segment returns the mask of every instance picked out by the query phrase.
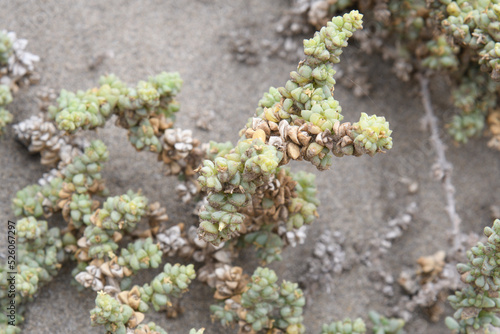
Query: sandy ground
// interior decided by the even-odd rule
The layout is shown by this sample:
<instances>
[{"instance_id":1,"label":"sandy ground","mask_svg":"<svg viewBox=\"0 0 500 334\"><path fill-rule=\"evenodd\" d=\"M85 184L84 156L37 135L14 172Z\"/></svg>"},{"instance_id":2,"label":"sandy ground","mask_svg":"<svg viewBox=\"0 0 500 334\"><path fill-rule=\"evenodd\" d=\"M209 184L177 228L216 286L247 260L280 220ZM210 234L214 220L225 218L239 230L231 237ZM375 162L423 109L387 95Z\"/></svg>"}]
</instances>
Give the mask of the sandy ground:
<instances>
[{"instance_id":1,"label":"sandy ground","mask_svg":"<svg viewBox=\"0 0 500 334\"><path fill-rule=\"evenodd\" d=\"M17 35L30 41L28 49L42 58L37 68L42 78L39 85L20 91L10 109L18 122L37 112L35 93L43 86L70 90L85 89L95 86L100 75L113 72L130 85L162 71L179 71L185 82L179 98L182 106L177 125L184 128L192 128L200 140L237 141L237 131L252 114L260 97L269 87L282 85L296 65L276 58L251 67L230 60L228 31L247 28L256 40L272 37L275 23L286 9L287 1L228 0L168 1L12 1L2 0L0 8L0 28L17 31ZM435 157L426 132L420 129L420 120L424 113L415 83L401 83L390 73L390 65L371 55L368 60L373 88L365 97L359 98L338 84L335 97L341 102L346 121L356 121L361 112L386 116L393 128L394 147L389 153L373 157L335 159L332 169L321 174L306 163L292 165L295 169L302 168L317 174L320 186L320 218L313 224L305 245L284 251L282 262L270 265L283 279L298 281L304 272L316 238L326 229L343 231L347 238L347 258L356 258L355 250L369 242L376 231L412 201L420 207L410 227L382 260L383 268L396 277L404 267L413 267L417 258L448 247L446 232L451 226L445 211L445 199L442 187L431 175ZM101 138L110 147L111 157L103 173L112 195L120 194L129 189L140 189L153 201L157 200L167 207L171 223L196 223L196 217L184 215L194 206L181 204L172 191L176 180L162 176L162 166L148 153L137 153L127 142L125 131L111 124L90 136ZM486 148L486 139L479 139L458 148L445 136L448 157L454 165L453 175L458 211L463 221L461 230L479 232L492 221L488 207L500 203L499 153ZM385 315L401 295L400 287L395 286L396 296L388 298L374 288L367 266L353 262L349 270L335 277L333 292L315 291L305 311L305 323L309 333L317 333L323 323L349 316L367 318L367 311L373 309ZM69 267L40 292L33 303L29 304L23 333L104 333L103 329L90 327L89 311L94 305L95 292L78 293L71 282ZM47 168L40 165L38 156L31 156L13 137L11 128L0 141L0 175L2 182L0 194L0 214L3 226L14 217L10 208L10 200L17 190L36 181ZM230 333L210 320L208 308L212 301L210 289L196 282L182 301L187 312L173 321L153 312L146 317L173 333L186 333L192 327L207 327L207 333ZM420 313L405 327L408 333L448 333L442 322L432 323ZM432 87L435 106L442 118L449 116L451 110L445 86L437 81ZM196 129L194 123L200 112L214 110L217 116L211 131ZM250 274L258 264L250 251L239 261ZM412 195L401 181L402 177L418 182L419 191ZM88 69L95 59L111 50L115 58L107 58L93 70ZM343 67L354 57L364 57L354 47L343 57ZM137 278L142 282L152 277L154 272Z\"/></svg>"}]
</instances>

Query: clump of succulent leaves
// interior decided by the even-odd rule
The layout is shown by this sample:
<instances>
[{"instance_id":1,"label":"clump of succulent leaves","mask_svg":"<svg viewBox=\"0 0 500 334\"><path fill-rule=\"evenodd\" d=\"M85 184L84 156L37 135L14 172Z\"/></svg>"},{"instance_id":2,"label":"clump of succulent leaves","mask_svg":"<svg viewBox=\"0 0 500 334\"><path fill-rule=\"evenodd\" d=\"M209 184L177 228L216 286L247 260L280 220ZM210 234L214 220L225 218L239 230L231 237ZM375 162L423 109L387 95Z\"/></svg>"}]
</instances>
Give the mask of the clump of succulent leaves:
<instances>
[{"instance_id":1,"label":"clump of succulent leaves","mask_svg":"<svg viewBox=\"0 0 500 334\"><path fill-rule=\"evenodd\" d=\"M1 135L6 125L12 122L13 118L12 114L4 107L12 102L12 95L8 86L4 85L0 85L0 133Z\"/></svg>"},{"instance_id":2,"label":"clump of succulent leaves","mask_svg":"<svg viewBox=\"0 0 500 334\"><path fill-rule=\"evenodd\" d=\"M448 76L451 83L452 101L457 108L457 112L450 121L448 128L450 134L458 142L464 143L482 133L489 115L494 114L498 110L497 99L499 90L500 70L500 4L493 0L466 1L462 0L441 0L437 1L413 0L378 0L369 2L354 0L339 1L319 0L310 2L306 15L309 23L317 26L324 23L332 15L340 13L347 8L357 8L367 16L372 25L373 29L363 31L356 35L362 50L369 53L375 50L382 52L385 58L393 59L394 71L399 78L407 81L415 71L435 73ZM497 131L491 130L492 138L488 145L500 149L500 138ZM304 2L296 1L296 6L302 8ZM490 121L490 128L496 124Z\"/></svg>"},{"instance_id":3,"label":"clump of succulent leaves","mask_svg":"<svg viewBox=\"0 0 500 334\"><path fill-rule=\"evenodd\" d=\"M275 272L267 268L258 267L250 279L241 274L241 267L228 267L216 272L218 281L217 288L214 298L222 300L221 302L210 307L213 319L219 320L224 327L231 326L237 323L240 328L240 332L258 332L262 330L284 333L305 333L302 316L305 299L302 290L298 288L298 283L283 281L281 285L277 284L278 278Z\"/></svg>"},{"instance_id":4,"label":"clump of succulent leaves","mask_svg":"<svg viewBox=\"0 0 500 334\"><path fill-rule=\"evenodd\" d=\"M34 62L38 61L39 57L23 50L28 42L23 39L17 39L15 33L4 30L0 30L0 136L4 132L5 126L13 121L13 115L5 107L12 102L12 94L18 90L18 85L27 84L37 81L32 76L34 69Z\"/></svg>"},{"instance_id":5,"label":"clump of succulent leaves","mask_svg":"<svg viewBox=\"0 0 500 334\"><path fill-rule=\"evenodd\" d=\"M151 283L143 286L135 286L130 290L124 290L117 294L117 291L111 291L100 290L96 299L96 307L90 311L92 324L95 325L103 325L108 332L121 334L127 333L127 329L135 329L134 333L139 333L147 328L138 325L143 321L144 317L143 312L149 311L149 305L152 305L156 311L168 307L171 303L170 298L180 297L181 294L187 291L192 279L196 276L193 265L184 266L179 264L173 266L168 263L164 266L163 272L156 276ZM150 329L159 332L163 330L158 326L151 323L147 325Z\"/></svg>"},{"instance_id":6,"label":"clump of succulent leaves","mask_svg":"<svg viewBox=\"0 0 500 334\"><path fill-rule=\"evenodd\" d=\"M405 324L403 320L396 318L387 318L374 311L369 311L368 315L371 322L372 322L371 333L378 334L404 334L403 328ZM364 334L368 331L365 323L360 317L353 320L347 318L341 321L338 321L323 325L322 328L321 334Z\"/></svg>"},{"instance_id":7,"label":"clump of succulent leaves","mask_svg":"<svg viewBox=\"0 0 500 334\"><path fill-rule=\"evenodd\" d=\"M21 323L24 319L23 315L26 302L30 301L43 285L50 281L57 273L65 257L60 229L56 227L49 228L47 221L43 220L38 220L32 216L28 216L17 221L17 268L6 264L3 265L0 270L0 304L5 310L9 305L9 299L7 296L9 289L9 285L13 282L8 280L11 276L10 272L15 271L18 273L15 277L15 286L16 290L15 299L16 308L15 319L16 324ZM7 319L6 314L0 315L0 331L8 334L20 332L20 328L9 324L12 319Z\"/></svg>"},{"instance_id":8,"label":"clump of succulent leaves","mask_svg":"<svg viewBox=\"0 0 500 334\"><path fill-rule=\"evenodd\" d=\"M75 164L81 163L87 167L91 166L91 172L84 167L76 176L68 173L67 177L58 178L43 186L35 185L28 186L18 192L12 203L13 212L19 217L16 225L17 239L17 268L9 268L2 266L0 281L2 282L0 291L2 307L10 301L6 298L8 272L17 270L16 283L16 323L18 324L22 322L26 302L30 301L43 285L50 281L58 272L64 260L68 259L68 254L65 250L75 240L71 233L64 234L58 227L50 227L47 221L42 219L48 218L55 212L61 209L56 205L64 192L63 188L67 187L74 188L72 177L77 176L87 182L93 181L87 185L100 184L100 163L107 159L107 149L101 141L94 141L85 151L79 159L75 159ZM10 333L19 333L21 328L7 325L7 319L3 315L0 319L0 330ZM71 169L75 166L71 164L67 167Z\"/></svg>"},{"instance_id":9,"label":"clump of succulent leaves","mask_svg":"<svg viewBox=\"0 0 500 334\"><path fill-rule=\"evenodd\" d=\"M38 81L38 77L34 71L34 63L39 62L39 57L24 50L29 42L25 39L18 39L15 32L9 32L5 30L0 30L0 84L6 85L15 92L22 85L27 85Z\"/></svg>"},{"instance_id":10,"label":"clump of succulent leaves","mask_svg":"<svg viewBox=\"0 0 500 334\"><path fill-rule=\"evenodd\" d=\"M451 305L456 311L452 317L446 317L446 325L451 329L458 333L477 333L488 330L489 326L500 327L500 319L498 315L500 311L500 300L499 296L500 284L499 266L500 242L500 220L496 219L491 227L485 227L484 233L487 238L486 242L479 242L466 253L468 262L457 264L457 269L461 275L461 279L467 286L461 290L455 292L455 295L448 297Z\"/></svg>"},{"instance_id":11,"label":"clump of succulent leaves","mask_svg":"<svg viewBox=\"0 0 500 334\"><path fill-rule=\"evenodd\" d=\"M341 107L333 96L335 80L333 67L354 31L362 28L362 15L355 11L336 17L310 39L304 41L305 58L292 73L284 87L270 89L260 101L256 113L241 131L238 143L203 143L192 137L191 131L174 128L175 113L180 109L175 97L183 83L177 73L161 73L130 88L113 75L102 77L98 88L74 93L62 90L55 105L49 107L46 115L34 116L14 127L17 137L33 153L41 153L42 164L55 167L35 184L18 191L11 207L18 218L21 277L18 281L18 305L24 305L37 292L39 287L55 275L65 259L77 262L72 274L80 289L87 288L97 291L96 306L91 312L91 324L103 326L108 333L167 333L157 325L144 322L144 313L152 308L174 317L179 311L179 300L195 278L215 289L214 297L220 303L212 306L213 316L225 326L235 323L249 332L301 333L305 331L302 314L305 299L297 284L285 280L280 284L275 273L268 268L258 268L251 277L231 264L241 246L255 245L262 262L279 260L283 247L303 242L306 228L318 215L314 174L293 171L284 166L291 160L307 160L322 171L331 165L333 156L376 154L392 147L391 131L385 118L363 114L357 123L342 122ZM88 143L78 139L77 131L101 128L112 115L116 116L116 124L127 129L130 142L139 151L153 152L164 163L166 175L177 175L201 199L205 194L204 205L199 211L200 228L181 223L169 225L166 210L158 203L152 203L139 191L130 190L124 194L110 195L100 173L109 156L106 145L98 139ZM164 268L152 281L143 285L132 284L132 279L139 271L151 268ZM165 257L179 256L204 264L196 273L192 264L185 265L165 263ZM46 220L60 213L67 225L64 229L50 228ZM6 319L0 318L0 326L10 333L20 331L19 327L6 327ZM2 295L7 285L4 268L0 280Z\"/></svg>"}]
</instances>

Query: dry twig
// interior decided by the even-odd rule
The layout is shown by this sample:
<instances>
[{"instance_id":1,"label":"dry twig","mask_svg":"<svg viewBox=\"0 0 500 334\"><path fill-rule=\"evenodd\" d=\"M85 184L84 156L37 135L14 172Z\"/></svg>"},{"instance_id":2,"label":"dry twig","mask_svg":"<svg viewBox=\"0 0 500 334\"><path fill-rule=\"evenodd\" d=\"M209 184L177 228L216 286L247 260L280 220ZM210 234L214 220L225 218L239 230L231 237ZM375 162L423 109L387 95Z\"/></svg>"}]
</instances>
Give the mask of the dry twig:
<instances>
[{"instance_id":1,"label":"dry twig","mask_svg":"<svg viewBox=\"0 0 500 334\"><path fill-rule=\"evenodd\" d=\"M428 126L431 132L431 142L437 156L437 160L433 167L434 172L436 177L441 181L446 194L446 210L452 225L452 230L451 235L453 244L451 254L458 252L460 247L460 227L461 219L456 210L455 193L455 188L452 183L452 174L453 166L446 158L445 152L446 148L439 136L439 131L438 120L433 111L429 89L429 81L427 77L423 75L419 75L418 78L420 83L422 100L425 111L424 123Z\"/></svg>"}]
</instances>

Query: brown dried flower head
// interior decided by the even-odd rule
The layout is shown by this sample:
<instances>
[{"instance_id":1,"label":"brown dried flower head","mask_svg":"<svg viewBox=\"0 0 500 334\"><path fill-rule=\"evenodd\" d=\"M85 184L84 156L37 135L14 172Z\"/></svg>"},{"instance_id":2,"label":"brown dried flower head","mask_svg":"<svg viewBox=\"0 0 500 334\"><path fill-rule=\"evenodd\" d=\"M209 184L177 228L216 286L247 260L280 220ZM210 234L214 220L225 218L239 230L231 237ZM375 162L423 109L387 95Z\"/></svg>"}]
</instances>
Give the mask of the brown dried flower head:
<instances>
[{"instance_id":1,"label":"brown dried flower head","mask_svg":"<svg viewBox=\"0 0 500 334\"><path fill-rule=\"evenodd\" d=\"M213 298L220 300L230 298L235 295L241 294L245 288L249 280L248 275L243 274L243 269L240 267L225 264L220 266L215 269L216 283L215 282L216 291Z\"/></svg>"}]
</instances>

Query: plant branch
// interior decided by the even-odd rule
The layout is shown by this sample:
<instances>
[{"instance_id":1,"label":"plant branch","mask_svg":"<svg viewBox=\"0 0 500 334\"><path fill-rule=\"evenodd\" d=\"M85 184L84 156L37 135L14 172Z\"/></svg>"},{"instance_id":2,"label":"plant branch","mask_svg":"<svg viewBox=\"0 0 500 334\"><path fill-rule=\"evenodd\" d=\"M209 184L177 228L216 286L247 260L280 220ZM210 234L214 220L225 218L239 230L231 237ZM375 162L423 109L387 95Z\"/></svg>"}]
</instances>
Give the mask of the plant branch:
<instances>
[{"instance_id":1,"label":"plant branch","mask_svg":"<svg viewBox=\"0 0 500 334\"><path fill-rule=\"evenodd\" d=\"M452 235L451 235L453 244L452 249L452 253L459 251L460 243L460 227L461 219L456 210L455 191L452 181L452 174L453 166L446 158L445 152L446 148L439 135L439 131L438 120L434 113L431 103L431 99L429 89L429 81L427 77L423 75L417 75L420 83L422 101L425 111L425 116L424 121L431 131L431 142L437 156L436 162L433 168L435 170L435 174L441 182L445 191L446 197L446 210L452 225Z\"/></svg>"}]
</instances>

